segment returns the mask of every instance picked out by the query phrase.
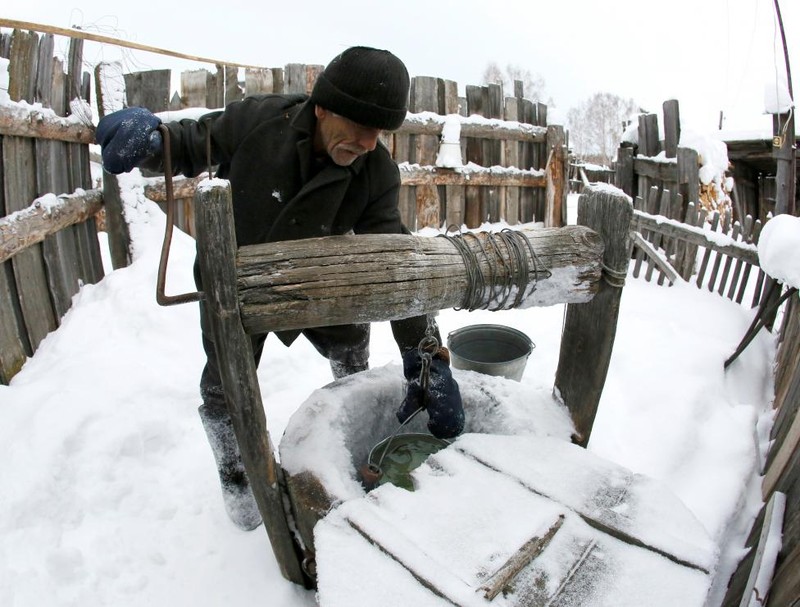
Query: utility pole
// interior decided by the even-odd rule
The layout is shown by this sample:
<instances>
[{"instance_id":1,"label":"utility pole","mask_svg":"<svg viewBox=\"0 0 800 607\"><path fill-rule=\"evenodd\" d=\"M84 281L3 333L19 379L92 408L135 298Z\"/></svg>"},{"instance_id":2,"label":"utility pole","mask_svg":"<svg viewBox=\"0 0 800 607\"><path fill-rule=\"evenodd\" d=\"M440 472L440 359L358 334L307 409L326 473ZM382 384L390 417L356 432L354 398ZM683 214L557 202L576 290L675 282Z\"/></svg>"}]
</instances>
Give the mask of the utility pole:
<instances>
[{"instance_id":1,"label":"utility pole","mask_svg":"<svg viewBox=\"0 0 800 607\"><path fill-rule=\"evenodd\" d=\"M795 214L796 180L796 165L795 150L796 146L795 125L793 108L789 108L787 113L773 115L773 156L776 160L776 195L775 214L787 213ZM782 40L786 70L788 91L792 101L794 100L788 50L780 8L778 0L774 0L775 9Z\"/></svg>"}]
</instances>

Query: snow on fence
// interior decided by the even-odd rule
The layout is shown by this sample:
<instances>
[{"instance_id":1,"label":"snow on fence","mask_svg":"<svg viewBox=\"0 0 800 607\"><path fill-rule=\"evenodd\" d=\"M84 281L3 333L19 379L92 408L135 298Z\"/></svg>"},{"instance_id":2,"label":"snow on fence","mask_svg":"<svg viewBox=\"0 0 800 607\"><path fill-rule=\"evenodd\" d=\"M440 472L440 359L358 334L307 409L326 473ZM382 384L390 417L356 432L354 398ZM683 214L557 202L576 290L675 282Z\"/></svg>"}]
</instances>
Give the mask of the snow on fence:
<instances>
[{"instance_id":1,"label":"snow on fence","mask_svg":"<svg viewBox=\"0 0 800 607\"><path fill-rule=\"evenodd\" d=\"M89 75L82 72L82 40L71 40L66 67L54 55L54 37L15 29L12 33L0 32L0 67L3 77L8 73L8 98L0 99L0 181L4 186L0 191L0 313L0 383L8 383L48 333L57 327L81 284L98 282L103 272L94 213L100 208L97 193L88 192L91 182L88 144L93 138L93 127L78 118L89 95ZM75 196L55 196L78 192Z\"/></svg>"}]
</instances>

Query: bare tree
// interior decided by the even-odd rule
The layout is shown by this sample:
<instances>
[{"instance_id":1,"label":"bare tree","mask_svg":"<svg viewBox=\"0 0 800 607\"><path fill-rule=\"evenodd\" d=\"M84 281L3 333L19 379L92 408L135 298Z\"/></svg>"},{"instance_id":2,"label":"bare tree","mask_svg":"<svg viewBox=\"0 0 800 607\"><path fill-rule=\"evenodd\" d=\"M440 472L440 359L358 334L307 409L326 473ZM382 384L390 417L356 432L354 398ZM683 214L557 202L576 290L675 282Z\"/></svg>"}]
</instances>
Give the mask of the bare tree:
<instances>
[{"instance_id":1,"label":"bare tree","mask_svg":"<svg viewBox=\"0 0 800 607\"><path fill-rule=\"evenodd\" d=\"M534 74L529 70L516 65L508 64L504 70L495 62L490 62L484 70L483 82L487 84L500 84L503 88L504 94L511 96L514 91L514 83L517 79L523 83L523 91L524 97L533 101L544 102L553 105L552 98L545 99L545 79L539 74Z\"/></svg>"},{"instance_id":2,"label":"bare tree","mask_svg":"<svg viewBox=\"0 0 800 607\"><path fill-rule=\"evenodd\" d=\"M640 111L633 99L626 99L610 93L596 93L578 107L570 109L566 115L570 132L570 141L576 154L581 157L610 167L620 142L622 133L622 124Z\"/></svg>"}]
</instances>

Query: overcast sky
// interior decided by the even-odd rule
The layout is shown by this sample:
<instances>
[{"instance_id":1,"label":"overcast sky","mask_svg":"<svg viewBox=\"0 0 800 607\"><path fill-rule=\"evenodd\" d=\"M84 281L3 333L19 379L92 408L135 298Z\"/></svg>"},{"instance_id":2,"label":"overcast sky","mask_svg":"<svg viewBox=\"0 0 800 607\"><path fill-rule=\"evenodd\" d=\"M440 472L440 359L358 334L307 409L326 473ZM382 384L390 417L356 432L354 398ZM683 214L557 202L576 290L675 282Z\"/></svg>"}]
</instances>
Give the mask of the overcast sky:
<instances>
[{"instance_id":1,"label":"overcast sky","mask_svg":"<svg viewBox=\"0 0 800 607\"><path fill-rule=\"evenodd\" d=\"M75 26L145 44L224 61L275 67L292 62L324 64L347 46L362 44L390 49L405 61L412 75L436 76L458 81L461 91L466 84L480 84L484 70L491 60L503 67L511 63L543 77L547 94L563 114L598 91L633 98L642 108L660 113L663 100L678 98L685 125L698 130L716 130L721 109L726 115L725 129L743 129L772 124L764 114L764 86L786 76L781 40L775 19L774 0L616 0L604 3L593 0L561 0L557 3L528 0L496 0L492 3L469 0L408 0L404 2L312 1L253 2L249 0L176 2L84 0L6 0L2 13L4 17L66 27ZM780 0L795 81L800 75L800 1ZM192 70L202 66L137 51L125 58L130 70L170 67ZM91 62L120 57L112 48L87 45L84 59Z\"/></svg>"}]
</instances>

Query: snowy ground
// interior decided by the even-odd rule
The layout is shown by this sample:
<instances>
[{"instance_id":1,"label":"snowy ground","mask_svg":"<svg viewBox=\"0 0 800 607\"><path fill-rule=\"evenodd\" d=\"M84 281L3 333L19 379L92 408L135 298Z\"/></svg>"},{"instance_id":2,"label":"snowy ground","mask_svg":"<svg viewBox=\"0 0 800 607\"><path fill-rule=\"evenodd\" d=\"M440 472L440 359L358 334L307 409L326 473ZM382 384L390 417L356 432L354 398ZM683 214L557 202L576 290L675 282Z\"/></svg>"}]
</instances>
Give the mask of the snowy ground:
<instances>
[{"instance_id":1,"label":"snowy ground","mask_svg":"<svg viewBox=\"0 0 800 607\"><path fill-rule=\"evenodd\" d=\"M247 534L231 526L224 513L211 454L196 413L198 377L203 364L196 305L160 308L153 297L164 216L151 204L138 200L134 229L135 263L80 291L60 328L49 336L8 387L0 386L0 557L0 604L16 607L51 605L178 606L259 605L314 606L315 596L281 579L262 527ZM771 419L773 336L763 332L726 373L722 362L733 352L751 321L754 312L688 284L665 288L629 277L624 293L614 355L590 445L592 452L664 483L687 505L722 551L721 570L726 573L741 554L746 528L760 505L757 474ZM270 432L277 444L291 415L313 390L331 381L328 364L302 339L288 349L270 337L259 372ZM463 325L486 322L505 324L527 332L536 345L521 382L537 388L552 388L558 355L564 306L498 313L442 311L438 319L443 335ZM191 275L194 241L176 233L167 284L168 294L194 290ZM373 327L371 366L400 362L387 323ZM135 177L127 176L122 183L136 185Z\"/></svg>"}]
</instances>

